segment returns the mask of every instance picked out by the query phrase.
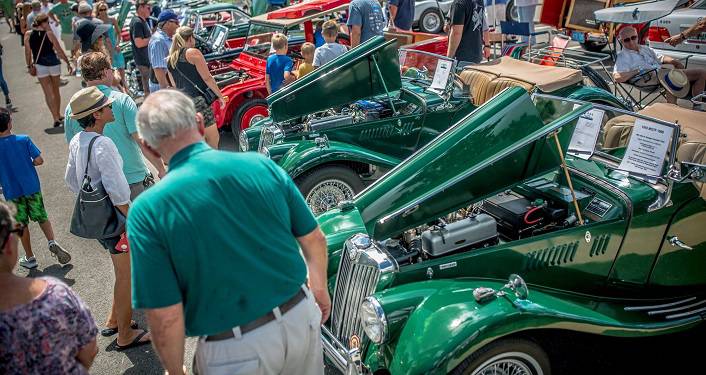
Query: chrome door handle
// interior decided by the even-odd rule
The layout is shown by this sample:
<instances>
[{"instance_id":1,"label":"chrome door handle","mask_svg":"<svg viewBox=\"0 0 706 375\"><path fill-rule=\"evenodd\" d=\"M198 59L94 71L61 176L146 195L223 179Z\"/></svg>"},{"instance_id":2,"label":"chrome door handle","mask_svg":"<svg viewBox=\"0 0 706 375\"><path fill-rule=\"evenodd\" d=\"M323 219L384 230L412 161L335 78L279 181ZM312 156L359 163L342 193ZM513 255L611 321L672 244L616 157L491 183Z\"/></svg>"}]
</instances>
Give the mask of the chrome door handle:
<instances>
[{"instance_id":1,"label":"chrome door handle","mask_svg":"<svg viewBox=\"0 0 706 375\"><path fill-rule=\"evenodd\" d=\"M685 243L678 239L679 238L675 236L669 238L669 242L672 246L676 246L687 250L693 250L693 248L685 244Z\"/></svg>"}]
</instances>

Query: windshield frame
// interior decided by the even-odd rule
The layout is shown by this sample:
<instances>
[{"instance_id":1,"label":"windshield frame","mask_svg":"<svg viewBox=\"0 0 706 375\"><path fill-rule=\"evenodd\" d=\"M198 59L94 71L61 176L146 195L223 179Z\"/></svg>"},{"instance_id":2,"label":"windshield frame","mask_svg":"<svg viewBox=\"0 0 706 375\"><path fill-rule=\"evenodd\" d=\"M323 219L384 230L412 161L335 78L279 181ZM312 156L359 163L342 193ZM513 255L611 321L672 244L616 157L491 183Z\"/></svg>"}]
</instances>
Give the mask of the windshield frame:
<instances>
[{"instance_id":1,"label":"windshield frame","mask_svg":"<svg viewBox=\"0 0 706 375\"><path fill-rule=\"evenodd\" d=\"M438 94L445 95L451 92L454 83L458 61L452 58L426 51L416 50L417 49L400 48L398 57L404 53L405 57L409 54L420 54L430 56L442 60L451 62L451 70L447 80L445 88ZM425 91L429 90L433 92L437 92L434 89L430 90L433 80L433 75L430 80L408 77L407 77L402 73L403 61L399 60L400 71L400 75L403 80L416 83L424 87Z\"/></svg>"},{"instance_id":2,"label":"windshield frame","mask_svg":"<svg viewBox=\"0 0 706 375\"><path fill-rule=\"evenodd\" d=\"M278 32L282 33L287 35L287 28L282 26L268 23L253 22L251 21L248 28L248 32L245 38L244 44L242 52L246 53L249 55L262 59L267 59L270 54L271 48L271 36ZM271 29L270 34L270 40L268 43L270 47L265 55L256 52L249 49L249 40L256 35L261 35L267 33L267 31L255 34L251 33L254 27L263 27Z\"/></svg>"}]
</instances>

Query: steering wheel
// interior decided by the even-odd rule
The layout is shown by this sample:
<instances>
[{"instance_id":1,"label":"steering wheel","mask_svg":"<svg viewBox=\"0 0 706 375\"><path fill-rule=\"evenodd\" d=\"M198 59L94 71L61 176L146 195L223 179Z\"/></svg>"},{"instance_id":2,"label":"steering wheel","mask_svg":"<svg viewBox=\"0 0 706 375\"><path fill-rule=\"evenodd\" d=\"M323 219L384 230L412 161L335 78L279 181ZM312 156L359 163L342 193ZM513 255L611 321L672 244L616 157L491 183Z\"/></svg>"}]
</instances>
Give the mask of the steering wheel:
<instances>
[{"instance_id":1,"label":"steering wheel","mask_svg":"<svg viewBox=\"0 0 706 375\"><path fill-rule=\"evenodd\" d=\"M206 53L210 53L214 52L211 47L207 42L201 35L197 34L194 33L193 36L198 44L199 44L199 49Z\"/></svg>"}]
</instances>

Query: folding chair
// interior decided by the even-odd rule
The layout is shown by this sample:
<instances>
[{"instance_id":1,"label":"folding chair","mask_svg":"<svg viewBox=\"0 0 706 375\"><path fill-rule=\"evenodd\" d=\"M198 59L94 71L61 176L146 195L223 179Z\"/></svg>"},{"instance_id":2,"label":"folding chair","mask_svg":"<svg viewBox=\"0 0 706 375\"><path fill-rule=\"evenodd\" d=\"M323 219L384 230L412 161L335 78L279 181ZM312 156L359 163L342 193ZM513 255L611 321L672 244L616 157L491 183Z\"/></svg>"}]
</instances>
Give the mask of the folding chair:
<instances>
[{"instance_id":1,"label":"folding chair","mask_svg":"<svg viewBox=\"0 0 706 375\"><path fill-rule=\"evenodd\" d=\"M500 21L501 31L501 35L511 35L527 37L528 41L527 43L518 43L511 46L512 50L508 51L505 50L504 41L505 38L501 38L501 50L503 55L509 55L518 58L524 54L522 50L526 45L530 53L532 49L532 37L536 37L537 35L550 34L548 30L536 32L530 32L529 22ZM519 51L515 52L517 48L521 49Z\"/></svg>"}]
</instances>

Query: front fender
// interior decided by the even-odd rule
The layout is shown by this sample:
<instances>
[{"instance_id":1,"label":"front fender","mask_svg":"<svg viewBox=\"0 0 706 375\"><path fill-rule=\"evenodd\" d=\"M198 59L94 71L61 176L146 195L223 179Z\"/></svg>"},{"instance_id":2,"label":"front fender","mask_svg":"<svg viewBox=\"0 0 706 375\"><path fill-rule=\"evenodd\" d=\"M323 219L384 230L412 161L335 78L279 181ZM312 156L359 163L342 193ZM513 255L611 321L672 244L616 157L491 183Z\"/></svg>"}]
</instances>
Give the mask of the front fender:
<instances>
[{"instance_id":1,"label":"front fender","mask_svg":"<svg viewBox=\"0 0 706 375\"><path fill-rule=\"evenodd\" d=\"M319 146L312 140L299 141L280 159L279 164L293 179L319 165L334 162L341 162L352 161L390 168L395 166L401 162L401 160L387 155L369 150L358 146L336 141L330 141L327 145Z\"/></svg>"},{"instance_id":2,"label":"front fender","mask_svg":"<svg viewBox=\"0 0 706 375\"><path fill-rule=\"evenodd\" d=\"M622 100L610 93L602 89L596 87L580 86L566 95L567 98L608 105L627 110L632 110L632 108Z\"/></svg>"},{"instance_id":3,"label":"front fender","mask_svg":"<svg viewBox=\"0 0 706 375\"><path fill-rule=\"evenodd\" d=\"M459 280L437 280L406 284L375 294L387 316L389 331L388 348L372 346L365 363L372 368L379 368L383 357L391 373L422 374L450 372L472 353L494 340L512 334L535 329L560 329L602 335L629 337L647 336L677 332L699 324L701 320L699 316L673 321L647 318L644 313L625 312L619 302L597 302L577 296L552 294L531 288L528 300L520 300L511 295L499 297L484 304L477 303L472 296L473 289L483 286L499 290L505 284L496 281L463 279Z\"/></svg>"}]
</instances>

